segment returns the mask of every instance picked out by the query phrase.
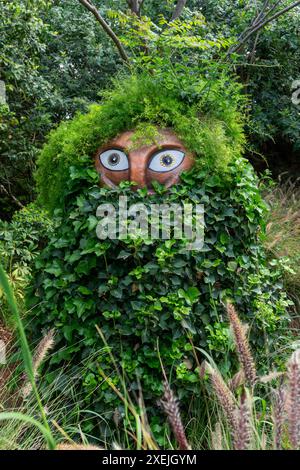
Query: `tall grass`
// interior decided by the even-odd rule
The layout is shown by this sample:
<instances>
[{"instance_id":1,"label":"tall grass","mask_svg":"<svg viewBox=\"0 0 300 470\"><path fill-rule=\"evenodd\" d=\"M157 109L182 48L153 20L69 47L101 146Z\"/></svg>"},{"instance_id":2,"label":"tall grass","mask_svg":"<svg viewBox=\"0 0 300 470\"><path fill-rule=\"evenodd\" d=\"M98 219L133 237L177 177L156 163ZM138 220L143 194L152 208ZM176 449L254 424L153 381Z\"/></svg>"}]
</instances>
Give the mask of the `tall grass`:
<instances>
[{"instance_id":1,"label":"tall grass","mask_svg":"<svg viewBox=\"0 0 300 470\"><path fill-rule=\"evenodd\" d=\"M284 281L286 289L296 304L298 316L300 313L300 214L300 191L299 180L284 179L284 174L279 179L278 183L265 190L265 199L270 209L268 215L266 230L266 235L264 238L264 244L271 257L275 257L281 259L287 259L289 267L285 271Z\"/></svg>"},{"instance_id":2,"label":"tall grass","mask_svg":"<svg viewBox=\"0 0 300 470\"><path fill-rule=\"evenodd\" d=\"M1 265L0 266L0 284L6 296L18 332L24 365L24 369L32 388L38 408L40 414L41 422L36 419L18 412L4 412L0 413L0 421L11 419L18 420L31 424L37 427L44 436L50 450L55 448L55 443L46 415L35 381L35 375L32 357L21 318L13 292L10 286L6 275Z\"/></svg>"},{"instance_id":3,"label":"tall grass","mask_svg":"<svg viewBox=\"0 0 300 470\"><path fill-rule=\"evenodd\" d=\"M223 377L217 366L205 351L198 349L206 359L199 366L199 376L198 417L192 417L193 426L198 419L198 434L190 433L191 426L183 422L178 401L166 378L162 364L162 378L164 378L164 394L161 398L161 406L170 425L171 434L167 436L165 448L191 449L196 448L236 450L257 449L300 449L300 350L294 351L287 364L285 372L272 370L266 375L262 376L258 373L248 341L246 328L241 322L233 305L228 303L226 309L233 336L240 365L240 370L227 380ZM32 355L28 344L20 314L6 276L0 265L0 284L6 295L19 335L25 374L14 376L13 381L20 380L17 384L17 392L11 392L8 382L4 388L8 392L0 395L0 422L0 448L28 449L41 448L69 450L99 450L103 448L142 449L156 449L160 447L153 436L147 417L147 409L140 389L137 403L132 400L126 384L126 377L119 373L121 387L117 387L101 370L101 357L98 350L82 364L82 376L91 361L100 360L99 373L124 405L124 419L127 424L124 428L123 438L119 434L119 444L114 438L108 439L85 432L85 420L90 418L93 423L105 421L105 417L82 407L85 398L77 395L76 384L81 378L71 376L71 383L64 379L64 369L56 378L50 387L37 387L39 367L53 345L54 332L50 331L41 341ZM104 343L102 354L108 354L112 363L118 369L111 351L100 329L96 328ZM70 393L73 389L73 394L70 400Z\"/></svg>"},{"instance_id":4,"label":"tall grass","mask_svg":"<svg viewBox=\"0 0 300 470\"><path fill-rule=\"evenodd\" d=\"M291 449L300 449L300 349L294 352L288 362L286 372L270 371L268 375L262 376L257 375L249 344L233 304L227 304L227 311L231 327L233 331L238 356L242 371L237 374L238 380L231 380L228 384L217 369L217 368L207 362L204 363L204 369L209 378L209 382L213 395L217 400L220 406L219 410L215 415L215 428L207 431L211 434L211 444L213 448L239 450L256 449L260 450ZM266 397L265 386L269 386L269 395L267 402Z\"/></svg>"}]
</instances>

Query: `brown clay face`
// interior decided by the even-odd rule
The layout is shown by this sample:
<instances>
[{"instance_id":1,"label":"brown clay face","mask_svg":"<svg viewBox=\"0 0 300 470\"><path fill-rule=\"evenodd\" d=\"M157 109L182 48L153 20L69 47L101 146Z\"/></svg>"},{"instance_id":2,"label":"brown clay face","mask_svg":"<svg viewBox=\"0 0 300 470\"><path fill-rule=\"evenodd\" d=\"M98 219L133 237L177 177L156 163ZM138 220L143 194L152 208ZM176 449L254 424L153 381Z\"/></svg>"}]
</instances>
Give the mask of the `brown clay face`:
<instances>
[{"instance_id":1,"label":"brown clay face","mask_svg":"<svg viewBox=\"0 0 300 470\"><path fill-rule=\"evenodd\" d=\"M194 162L193 157L185 148L181 142L172 131L165 129L159 131L159 137L157 143L134 148L132 140L133 131L128 131L123 133L103 146L97 151L95 159L96 170L101 174L102 183L110 187L117 187L121 181L130 181L136 183L135 188L142 188L147 187L151 193L152 185L152 180L169 187L178 182L180 177L180 173L191 168Z\"/></svg>"}]
</instances>

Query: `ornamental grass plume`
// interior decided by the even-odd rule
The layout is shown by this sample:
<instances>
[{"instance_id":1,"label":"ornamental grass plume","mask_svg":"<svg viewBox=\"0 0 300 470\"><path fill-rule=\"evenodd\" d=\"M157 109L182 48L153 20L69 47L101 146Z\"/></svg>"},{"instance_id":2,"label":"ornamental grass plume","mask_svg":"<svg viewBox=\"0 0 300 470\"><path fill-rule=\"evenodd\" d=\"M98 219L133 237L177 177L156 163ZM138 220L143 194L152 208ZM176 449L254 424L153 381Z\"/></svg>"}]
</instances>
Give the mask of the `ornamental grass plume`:
<instances>
[{"instance_id":1,"label":"ornamental grass plume","mask_svg":"<svg viewBox=\"0 0 300 470\"><path fill-rule=\"evenodd\" d=\"M164 381L164 394L161 400L161 404L167 416L169 421L180 450L191 450L187 440L185 433L184 427L181 419L178 401L170 387L167 381Z\"/></svg>"},{"instance_id":2,"label":"ornamental grass plume","mask_svg":"<svg viewBox=\"0 0 300 470\"><path fill-rule=\"evenodd\" d=\"M233 392L235 391L245 383L245 378L243 370L239 370L229 381L228 385L231 391Z\"/></svg>"},{"instance_id":3,"label":"ornamental grass plume","mask_svg":"<svg viewBox=\"0 0 300 470\"><path fill-rule=\"evenodd\" d=\"M234 437L233 441L235 450L248 450L250 445L252 436L251 423L251 417L250 406L249 402L247 398L245 398L239 407L237 414L237 427L235 430Z\"/></svg>"},{"instance_id":4,"label":"ornamental grass plume","mask_svg":"<svg viewBox=\"0 0 300 470\"><path fill-rule=\"evenodd\" d=\"M237 408L236 401L232 393L223 379L220 373L214 368L207 364L206 367L210 375L212 385L217 398L221 406L226 418L230 428L232 435L234 435L236 431L238 426L237 421Z\"/></svg>"},{"instance_id":5,"label":"ornamental grass plume","mask_svg":"<svg viewBox=\"0 0 300 470\"><path fill-rule=\"evenodd\" d=\"M212 450L224 450L223 445L223 439L222 432L221 423L218 421L215 426L215 428L213 432L212 430L211 437L211 444Z\"/></svg>"},{"instance_id":6,"label":"ornamental grass plume","mask_svg":"<svg viewBox=\"0 0 300 470\"><path fill-rule=\"evenodd\" d=\"M233 332L236 346L239 358L246 381L249 386L253 388L257 380L257 376L255 364L250 349L248 340L246 336L244 327L241 322L234 307L231 303L227 303L226 307L228 316Z\"/></svg>"},{"instance_id":7,"label":"ornamental grass plume","mask_svg":"<svg viewBox=\"0 0 300 470\"><path fill-rule=\"evenodd\" d=\"M39 343L32 358L33 368L34 377L35 379L38 375L39 368L46 357L49 351L53 348L54 344L54 330L50 330ZM32 386L30 382L26 381L25 385L21 388L21 396L25 399L28 397L32 390Z\"/></svg>"},{"instance_id":8,"label":"ornamental grass plume","mask_svg":"<svg viewBox=\"0 0 300 470\"><path fill-rule=\"evenodd\" d=\"M274 446L276 450L280 450L282 447L282 440L283 432L285 421L286 415L285 417L286 399L286 391L282 385L275 392L275 398L273 406L273 412L274 434Z\"/></svg>"},{"instance_id":9,"label":"ornamental grass plume","mask_svg":"<svg viewBox=\"0 0 300 470\"><path fill-rule=\"evenodd\" d=\"M298 449L300 445L300 350L296 350L292 355L288 363L288 371L287 369L288 383L287 405L288 423L288 429L290 442L293 449Z\"/></svg>"}]
</instances>

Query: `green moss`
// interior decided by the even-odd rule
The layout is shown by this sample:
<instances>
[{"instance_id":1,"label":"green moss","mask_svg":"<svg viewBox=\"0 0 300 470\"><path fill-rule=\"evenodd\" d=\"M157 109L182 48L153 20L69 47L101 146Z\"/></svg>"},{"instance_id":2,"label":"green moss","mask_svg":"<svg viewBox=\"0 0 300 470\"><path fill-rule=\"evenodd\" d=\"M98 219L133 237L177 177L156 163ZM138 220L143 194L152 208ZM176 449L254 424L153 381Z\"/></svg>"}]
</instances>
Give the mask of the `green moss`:
<instances>
[{"instance_id":1,"label":"green moss","mask_svg":"<svg viewBox=\"0 0 300 470\"><path fill-rule=\"evenodd\" d=\"M88 157L85 161L93 167L93 155L98 147L124 130L137 129L137 143L143 138L147 141L155 139L154 125L164 127L171 127L183 141L187 148L197 156L197 166L201 169L224 176L227 172L228 164L240 156L244 141L241 116L238 110L240 98L238 85L228 78L216 80L213 84L202 79L195 84L193 103L187 98L183 89L167 89L161 81L147 76L131 76L115 82L112 90L106 93L102 106L94 104L86 115L79 114L71 122L63 122L50 136L39 157L36 178L40 202L51 212L63 205L70 174L70 166L76 166L84 158Z\"/></svg>"},{"instance_id":2,"label":"green moss","mask_svg":"<svg viewBox=\"0 0 300 470\"><path fill-rule=\"evenodd\" d=\"M132 142L128 150L134 150L145 145L149 146L153 144L159 145L160 133L156 126L150 123L139 123L136 127L134 133L131 138Z\"/></svg>"}]
</instances>

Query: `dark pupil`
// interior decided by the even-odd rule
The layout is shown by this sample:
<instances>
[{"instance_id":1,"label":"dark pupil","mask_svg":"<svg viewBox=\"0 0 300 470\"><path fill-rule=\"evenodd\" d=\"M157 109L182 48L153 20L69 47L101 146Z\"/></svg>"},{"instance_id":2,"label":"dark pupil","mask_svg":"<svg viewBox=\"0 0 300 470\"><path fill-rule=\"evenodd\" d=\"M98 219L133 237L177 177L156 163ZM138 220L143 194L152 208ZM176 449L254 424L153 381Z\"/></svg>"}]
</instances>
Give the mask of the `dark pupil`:
<instances>
[{"instance_id":1,"label":"dark pupil","mask_svg":"<svg viewBox=\"0 0 300 470\"><path fill-rule=\"evenodd\" d=\"M120 156L116 153L114 153L110 155L108 160L111 165L116 165L118 164L120 160Z\"/></svg>"},{"instance_id":2,"label":"dark pupil","mask_svg":"<svg viewBox=\"0 0 300 470\"><path fill-rule=\"evenodd\" d=\"M173 161L173 158L169 155L165 155L167 156L163 156L162 161L163 164L167 166L171 165Z\"/></svg>"}]
</instances>

